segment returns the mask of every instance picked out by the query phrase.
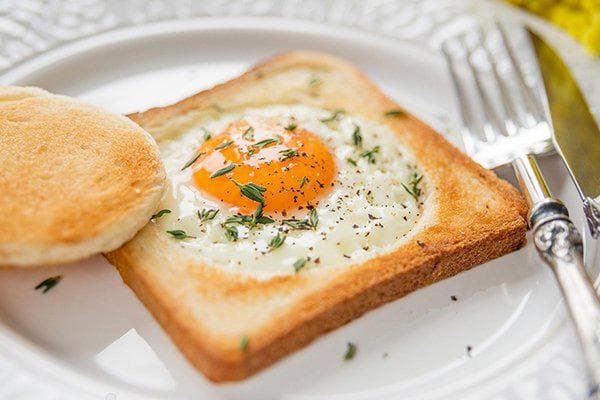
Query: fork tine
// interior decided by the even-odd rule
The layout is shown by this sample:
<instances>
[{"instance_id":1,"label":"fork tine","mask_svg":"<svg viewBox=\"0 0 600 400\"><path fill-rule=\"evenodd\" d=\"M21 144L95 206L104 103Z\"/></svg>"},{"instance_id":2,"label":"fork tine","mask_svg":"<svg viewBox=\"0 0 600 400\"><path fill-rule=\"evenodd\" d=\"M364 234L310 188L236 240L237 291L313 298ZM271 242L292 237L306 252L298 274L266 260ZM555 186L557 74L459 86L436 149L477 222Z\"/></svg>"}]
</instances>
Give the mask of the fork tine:
<instances>
[{"instance_id":1,"label":"fork tine","mask_svg":"<svg viewBox=\"0 0 600 400\"><path fill-rule=\"evenodd\" d=\"M534 95L532 90L525 80L525 75L522 70L512 47L509 43L508 36L502 24L495 20L495 24L500 34L500 42L502 46L506 51L511 64L511 66L517 79L517 82L520 89L520 93L524 100L526 105L526 112L533 114L533 120L538 120L545 119L545 113L539 99Z\"/></svg>"},{"instance_id":2,"label":"fork tine","mask_svg":"<svg viewBox=\"0 0 600 400\"><path fill-rule=\"evenodd\" d=\"M493 168L510 163L524 154L546 154L552 150L552 132L544 111L540 113L536 112L544 108L543 100L533 87L525 85L525 80L519 64L515 62L515 54L507 41L503 42L504 48L492 44L480 28L478 40L469 40L473 37L464 34L447 40L442 44L442 52L446 60L458 100L463 123L461 132L466 152L484 167ZM513 64L508 73L504 73L504 62ZM492 31L497 35L502 28L498 25L498 32ZM512 55L510 60L507 55L509 51Z\"/></svg>"},{"instance_id":3,"label":"fork tine","mask_svg":"<svg viewBox=\"0 0 600 400\"><path fill-rule=\"evenodd\" d=\"M469 71L475 82L478 94L481 100L482 108L486 117L486 120L484 124L484 129L488 142L494 142L497 138L498 134L509 136L504 122L502 118L498 113L493 103L494 103L484 85L480 69L473 63L473 49L466 44L462 44L467 48L467 54L466 59Z\"/></svg>"},{"instance_id":4,"label":"fork tine","mask_svg":"<svg viewBox=\"0 0 600 400\"><path fill-rule=\"evenodd\" d=\"M510 93L510 88L503 77L500 75L498 62L485 42L485 36L480 27L478 30L479 37L478 37L480 46L484 49L486 57L490 63L492 72L494 76L496 84L500 94L500 98L506 114L504 115L507 127L507 131L510 135L514 135L516 133L518 125L523 124L523 120L515 105Z\"/></svg>"},{"instance_id":5,"label":"fork tine","mask_svg":"<svg viewBox=\"0 0 600 400\"><path fill-rule=\"evenodd\" d=\"M443 42L441 48L447 63L453 85L457 94L463 128L463 140L465 147L468 152L475 147L476 142L486 139L483 135L478 135L473 131L473 127L477 126L477 120L474 112L468 101L467 88L456 68L454 60L448 47L448 42Z\"/></svg>"}]
</instances>

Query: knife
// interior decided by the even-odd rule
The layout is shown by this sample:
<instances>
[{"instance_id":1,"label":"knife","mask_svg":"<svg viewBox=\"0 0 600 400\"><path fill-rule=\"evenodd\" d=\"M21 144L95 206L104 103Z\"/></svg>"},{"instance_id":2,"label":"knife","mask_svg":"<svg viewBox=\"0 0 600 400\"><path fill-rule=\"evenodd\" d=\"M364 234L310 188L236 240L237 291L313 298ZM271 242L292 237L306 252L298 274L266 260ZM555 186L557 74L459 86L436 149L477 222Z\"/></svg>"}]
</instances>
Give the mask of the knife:
<instances>
[{"instance_id":1,"label":"knife","mask_svg":"<svg viewBox=\"0 0 600 400\"><path fill-rule=\"evenodd\" d=\"M529 34L533 48L536 53L548 100L554 134L553 139L556 148L567 168L576 186L583 203L584 212L592 238L598 238L600 234L600 130L578 85L565 64L552 47L536 34L528 29Z\"/></svg>"}]
</instances>

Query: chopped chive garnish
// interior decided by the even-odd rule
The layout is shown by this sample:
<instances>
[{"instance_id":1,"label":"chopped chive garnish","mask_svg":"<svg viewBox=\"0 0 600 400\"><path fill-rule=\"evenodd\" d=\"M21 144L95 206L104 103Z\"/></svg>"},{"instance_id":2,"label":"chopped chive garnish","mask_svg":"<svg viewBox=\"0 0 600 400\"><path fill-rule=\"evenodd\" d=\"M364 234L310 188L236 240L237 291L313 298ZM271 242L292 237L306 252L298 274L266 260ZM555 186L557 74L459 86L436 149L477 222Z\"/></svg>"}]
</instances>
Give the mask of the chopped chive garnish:
<instances>
[{"instance_id":1,"label":"chopped chive garnish","mask_svg":"<svg viewBox=\"0 0 600 400\"><path fill-rule=\"evenodd\" d=\"M349 342L347 344L347 348L343 358L346 361L353 359L356 354L357 350L357 346L353 343Z\"/></svg>"},{"instance_id":2,"label":"chopped chive garnish","mask_svg":"<svg viewBox=\"0 0 600 400\"><path fill-rule=\"evenodd\" d=\"M303 268L304 268L307 262L307 259L305 258L301 258L297 260L296 260L293 265L295 272L297 273Z\"/></svg>"},{"instance_id":3,"label":"chopped chive garnish","mask_svg":"<svg viewBox=\"0 0 600 400\"><path fill-rule=\"evenodd\" d=\"M269 247L271 251L276 249L282 246L286 240L287 236L281 236L278 231L276 236L272 238L269 244Z\"/></svg>"},{"instance_id":4,"label":"chopped chive garnish","mask_svg":"<svg viewBox=\"0 0 600 400\"><path fill-rule=\"evenodd\" d=\"M357 161L353 159L348 157L347 159L346 157L346 161L352 165L355 166L357 166Z\"/></svg>"},{"instance_id":5,"label":"chopped chive garnish","mask_svg":"<svg viewBox=\"0 0 600 400\"><path fill-rule=\"evenodd\" d=\"M182 171L194 164L197 159L202 155L205 153L201 152L197 152L187 163L181 168L181 172Z\"/></svg>"},{"instance_id":6,"label":"chopped chive garnish","mask_svg":"<svg viewBox=\"0 0 600 400\"><path fill-rule=\"evenodd\" d=\"M196 237L187 235L185 231L181 230L170 230L166 232L168 233L173 237L180 240L190 238L194 238Z\"/></svg>"},{"instance_id":7,"label":"chopped chive garnish","mask_svg":"<svg viewBox=\"0 0 600 400\"><path fill-rule=\"evenodd\" d=\"M197 210L197 215L201 223L214 219L217 214L218 214L219 210L217 209L204 209L202 210Z\"/></svg>"},{"instance_id":8,"label":"chopped chive garnish","mask_svg":"<svg viewBox=\"0 0 600 400\"><path fill-rule=\"evenodd\" d=\"M285 149L278 152L282 155L282 156L280 160L284 160L298 156L298 151L295 149Z\"/></svg>"},{"instance_id":9,"label":"chopped chive garnish","mask_svg":"<svg viewBox=\"0 0 600 400\"><path fill-rule=\"evenodd\" d=\"M62 278L63 277L59 275L57 276L51 277L46 279L40 283L36 286L35 286L34 290L41 290L44 295L46 293L58 284Z\"/></svg>"},{"instance_id":10,"label":"chopped chive garnish","mask_svg":"<svg viewBox=\"0 0 600 400\"><path fill-rule=\"evenodd\" d=\"M383 114L387 117L393 117L400 116L406 113L405 112L405 111L398 109L393 109L388 111Z\"/></svg>"},{"instance_id":11,"label":"chopped chive garnish","mask_svg":"<svg viewBox=\"0 0 600 400\"><path fill-rule=\"evenodd\" d=\"M241 184L234 180L232 180L240 190L241 194L246 197L252 200L260 203L264 203L264 198L263 194L266 190L266 188L262 186L250 182L246 184Z\"/></svg>"},{"instance_id":12,"label":"chopped chive garnish","mask_svg":"<svg viewBox=\"0 0 600 400\"><path fill-rule=\"evenodd\" d=\"M230 172L235 168L235 163L234 165L233 163L229 165L216 171L210 175L210 178L215 178L221 176Z\"/></svg>"},{"instance_id":13,"label":"chopped chive garnish","mask_svg":"<svg viewBox=\"0 0 600 400\"><path fill-rule=\"evenodd\" d=\"M341 109L340 109L332 112L329 117L324 118L320 120L320 121L325 123L335 121L333 120L337 120L338 116L344 113L345 113L345 111Z\"/></svg>"},{"instance_id":14,"label":"chopped chive garnish","mask_svg":"<svg viewBox=\"0 0 600 400\"><path fill-rule=\"evenodd\" d=\"M366 150L361 153L360 152L360 157L366 158L369 163L374 164L375 162L375 154L379 153L380 148L381 147L377 146L370 150Z\"/></svg>"},{"instance_id":15,"label":"chopped chive garnish","mask_svg":"<svg viewBox=\"0 0 600 400\"><path fill-rule=\"evenodd\" d=\"M356 124L352 135L353 143L354 145L358 147L362 147L362 141L361 128L357 125Z\"/></svg>"},{"instance_id":16,"label":"chopped chive garnish","mask_svg":"<svg viewBox=\"0 0 600 400\"><path fill-rule=\"evenodd\" d=\"M300 182L299 188L301 188L305 185L307 181L307 177L305 176L303 176Z\"/></svg>"},{"instance_id":17,"label":"chopped chive garnish","mask_svg":"<svg viewBox=\"0 0 600 400\"><path fill-rule=\"evenodd\" d=\"M214 148L217 150L224 149L228 147L232 144L233 144L233 141L225 141Z\"/></svg>"},{"instance_id":18,"label":"chopped chive garnish","mask_svg":"<svg viewBox=\"0 0 600 400\"><path fill-rule=\"evenodd\" d=\"M417 201L422 192L421 188L418 186L423 177L422 174L420 177L416 172L412 175L410 183L409 181L410 188L408 187L403 183L401 183L402 187Z\"/></svg>"},{"instance_id":19,"label":"chopped chive garnish","mask_svg":"<svg viewBox=\"0 0 600 400\"><path fill-rule=\"evenodd\" d=\"M277 139L270 138L254 143L253 146L255 147L262 148L272 143L274 143L278 141Z\"/></svg>"},{"instance_id":20,"label":"chopped chive garnish","mask_svg":"<svg viewBox=\"0 0 600 400\"><path fill-rule=\"evenodd\" d=\"M244 335L240 340L239 345L238 344L239 349L243 351L247 349L249 344L249 339L248 337Z\"/></svg>"},{"instance_id":21,"label":"chopped chive garnish","mask_svg":"<svg viewBox=\"0 0 600 400\"><path fill-rule=\"evenodd\" d=\"M242 135L244 139L249 140L253 140L254 136L254 128L252 127L250 127L246 129L246 130Z\"/></svg>"},{"instance_id":22,"label":"chopped chive garnish","mask_svg":"<svg viewBox=\"0 0 600 400\"><path fill-rule=\"evenodd\" d=\"M152 215L151 220L154 220L159 218L166 214L171 213L171 210L169 209L163 209L159 211L156 214Z\"/></svg>"},{"instance_id":23,"label":"chopped chive garnish","mask_svg":"<svg viewBox=\"0 0 600 400\"><path fill-rule=\"evenodd\" d=\"M297 128L297 124L296 124L292 122L293 123L290 123L284 128L289 131L293 131Z\"/></svg>"}]
</instances>

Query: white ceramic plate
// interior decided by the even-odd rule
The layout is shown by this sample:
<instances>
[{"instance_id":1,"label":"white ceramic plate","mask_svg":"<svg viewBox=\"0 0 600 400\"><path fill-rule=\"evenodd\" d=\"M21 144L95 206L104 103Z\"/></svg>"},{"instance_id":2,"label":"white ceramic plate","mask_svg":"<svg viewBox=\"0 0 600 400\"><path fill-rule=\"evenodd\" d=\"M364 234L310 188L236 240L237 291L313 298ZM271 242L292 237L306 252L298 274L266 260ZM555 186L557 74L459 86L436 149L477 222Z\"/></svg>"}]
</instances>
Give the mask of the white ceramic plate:
<instances>
[{"instance_id":1,"label":"white ceramic plate","mask_svg":"<svg viewBox=\"0 0 600 400\"><path fill-rule=\"evenodd\" d=\"M550 271L540 264L531 245L526 248L429 287L380 308L323 337L252 378L237 384L213 385L193 369L129 289L121 281L115 269L100 256L71 265L28 271L0 271L0 353L20 367L75 398L134 399L351 399L450 399L505 390L515 370L537 358L562 330L566 320L560 296ZM452 92L441 56L413 45L358 31L284 19L200 19L188 22L162 23L98 35L40 56L0 76L0 82L39 86L51 91L78 97L120 113L166 104L241 73L253 63L279 52L296 49L314 49L342 56L360 67L392 97L434 124L454 120ZM576 218L580 218L573 188L557 158L544 159L543 167L556 194L572 206ZM45 278L60 274L64 279L46 295L32 289ZM353 361L342 361L347 341L356 343L359 351Z\"/></svg>"}]
</instances>

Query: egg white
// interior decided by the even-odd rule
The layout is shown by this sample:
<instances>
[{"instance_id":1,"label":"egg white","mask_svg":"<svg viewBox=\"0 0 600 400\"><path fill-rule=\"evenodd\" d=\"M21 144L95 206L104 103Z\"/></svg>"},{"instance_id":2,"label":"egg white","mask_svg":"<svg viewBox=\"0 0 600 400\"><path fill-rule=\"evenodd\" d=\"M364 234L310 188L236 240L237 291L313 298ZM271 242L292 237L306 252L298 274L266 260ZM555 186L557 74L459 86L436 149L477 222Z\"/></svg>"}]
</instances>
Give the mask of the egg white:
<instances>
[{"instance_id":1,"label":"egg white","mask_svg":"<svg viewBox=\"0 0 600 400\"><path fill-rule=\"evenodd\" d=\"M413 157L393 132L383 125L350 115L340 114L335 122L321 122L331 115L331 111L305 106L277 105L224 114L219 118L194 127L172 139L159 143L170 184L161 206L172 211L153 222L162 230L182 230L194 238L179 240L182 245L197 253L203 261L218 268L231 269L259 276L295 273L294 264L298 259L309 259L302 271L357 263L394 249L408 238L419 220L427 193L425 178L418 185L423 191L417 202L401 184L409 185L414 173L421 175ZM273 119L285 126L293 119L298 126L317 135L328 145L338 167L333 187L327 190L316 206L319 222L315 230L289 230L279 222L284 218L306 218L308 210L288 211L285 217L277 213L268 213L276 222L269 224L259 225L251 230L238 224L239 237L238 241L228 241L221 223L239 210L204 193L193 184L192 168L180 169L202 143L206 132L218 134L231 122L246 116L257 116ZM212 220L201 223L196 212L203 209L219 209L218 215ZM287 236L284 245L269 252L269 243L277 233ZM373 149L377 145L379 149L373 164L360 155L361 151ZM360 127L363 148L358 148L353 142L352 135L356 125ZM356 167L346 160L356 160Z\"/></svg>"}]
</instances>

